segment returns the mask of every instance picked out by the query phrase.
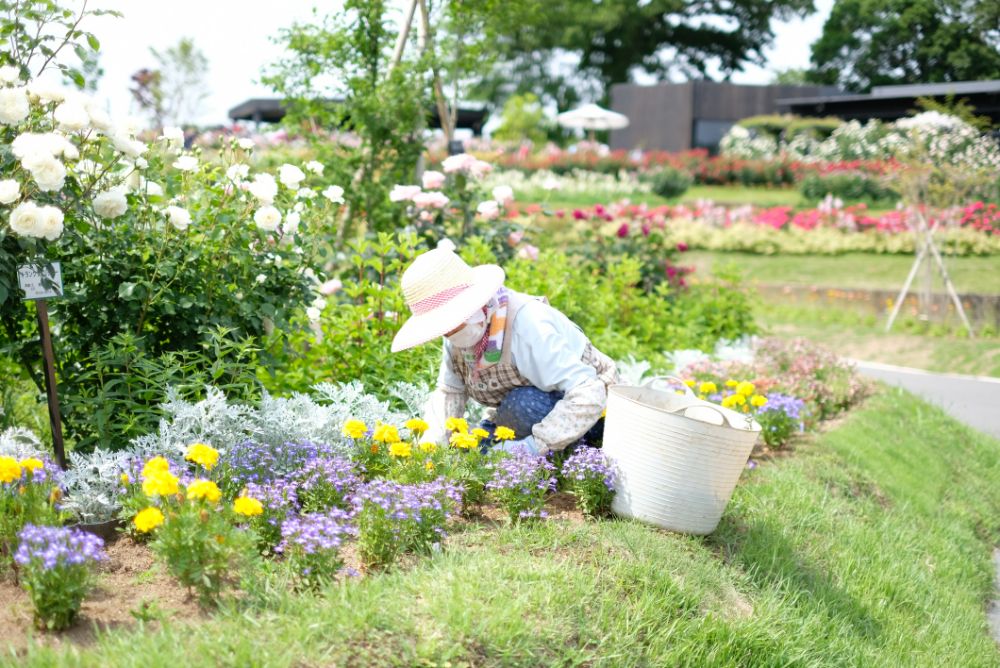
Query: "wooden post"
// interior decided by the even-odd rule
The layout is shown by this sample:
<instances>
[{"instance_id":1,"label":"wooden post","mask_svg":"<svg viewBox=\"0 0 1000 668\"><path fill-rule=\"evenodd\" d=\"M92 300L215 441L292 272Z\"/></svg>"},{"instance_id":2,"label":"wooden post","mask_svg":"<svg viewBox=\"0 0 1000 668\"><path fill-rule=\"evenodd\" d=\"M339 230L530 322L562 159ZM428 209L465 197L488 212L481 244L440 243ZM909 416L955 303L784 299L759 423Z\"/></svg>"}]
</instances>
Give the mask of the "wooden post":
<instances>
[{"instance_id":1,"label":"wooden post","mask_svg":"<svg viewBox=\"0 0 1000 668\"><path fill-rule=\"evenodd\" d=\"M62 469L66 470L66 462L56 381L54 355L51 338L46 299L38 299L35 303L43 351L45 386L46 388L54 451L59 465Z\"/></svg>"}]
</instances>

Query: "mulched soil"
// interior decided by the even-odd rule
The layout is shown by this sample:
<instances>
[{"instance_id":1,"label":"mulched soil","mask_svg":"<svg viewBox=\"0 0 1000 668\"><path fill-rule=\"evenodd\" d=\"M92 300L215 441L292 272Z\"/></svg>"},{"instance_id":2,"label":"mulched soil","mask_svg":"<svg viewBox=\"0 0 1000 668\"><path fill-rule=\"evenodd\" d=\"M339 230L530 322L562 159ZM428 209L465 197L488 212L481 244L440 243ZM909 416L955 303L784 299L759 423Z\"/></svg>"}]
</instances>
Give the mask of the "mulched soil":
<instances>
[{"instance_id":1,"label":"mulched soil","mask_svg":"<svg viewBox=\"0 0 1000 668\"><path fill-rule=\"evenodd\" d=\"M205 616L193 598L155 563L154 557L148 548L123 537L107 545L108 560L100 567L96 587L84 600L78 619L69 629L61 632L47 632L36 630L33 624L31 604L26 593L9 578L0 582L0 647L23 650L32 636L43 644L56 647L69 645L86 646L93 643L99 631L137 626L141 617L154 620L147 622L147 628L156 629L158 619L184 622Z\"/></svg>"}]
</instances>

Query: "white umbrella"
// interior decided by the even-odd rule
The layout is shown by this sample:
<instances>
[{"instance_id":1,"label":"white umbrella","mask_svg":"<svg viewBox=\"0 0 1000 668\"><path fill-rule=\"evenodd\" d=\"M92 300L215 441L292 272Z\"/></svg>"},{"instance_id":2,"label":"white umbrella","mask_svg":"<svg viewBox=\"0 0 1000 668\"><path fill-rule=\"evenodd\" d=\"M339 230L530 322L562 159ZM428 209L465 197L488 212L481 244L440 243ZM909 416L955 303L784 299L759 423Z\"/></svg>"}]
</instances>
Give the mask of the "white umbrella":
<instances>
[{"instance_id":1,"label":"white umbrella","mask_svg":"<svg viewBox=\"0 0 1000 668\"><path fill-rule=\"evenodd\" d=\"M605 130L620 129L628 126L629 120L625 115L603 108L595 104L588 104L576 109L562 113L557 116L557 121L562 127L588 130L592 136L594 130Z\"/></svg>"}]
</instances>

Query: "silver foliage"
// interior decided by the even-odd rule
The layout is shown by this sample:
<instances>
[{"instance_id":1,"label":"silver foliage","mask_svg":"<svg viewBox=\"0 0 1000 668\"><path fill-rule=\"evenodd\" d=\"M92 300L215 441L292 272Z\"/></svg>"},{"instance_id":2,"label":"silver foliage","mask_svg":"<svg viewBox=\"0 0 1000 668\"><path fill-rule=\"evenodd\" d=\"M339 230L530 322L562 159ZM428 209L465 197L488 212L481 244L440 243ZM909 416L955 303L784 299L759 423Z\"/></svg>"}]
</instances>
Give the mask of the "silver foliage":
<instances>
[{"instance_id":1,"label":"silver foliage","mask_svg":"<svg viewBox=\"0 0 1000 668\"><path fill-rule=\"evenodd\" d=\"M29 429L18 427L10 427L0 433L0 456L9 456L18 459L33 457L41 458L48 455L47 449L42 444L39 438Z\"/></svg>"}]
</instances>

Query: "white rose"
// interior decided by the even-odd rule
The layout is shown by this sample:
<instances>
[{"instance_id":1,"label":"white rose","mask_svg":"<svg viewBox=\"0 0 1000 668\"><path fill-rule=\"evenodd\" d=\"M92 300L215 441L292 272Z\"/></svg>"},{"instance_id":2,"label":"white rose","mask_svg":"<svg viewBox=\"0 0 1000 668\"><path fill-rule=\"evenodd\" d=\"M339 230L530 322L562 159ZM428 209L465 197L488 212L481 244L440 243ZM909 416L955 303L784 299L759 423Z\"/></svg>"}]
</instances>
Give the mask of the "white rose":
<instances>
[{"instance_id":1,"label":"white rose","mask_svg":"<svg viewBox=\"0 0 1000 668\"><path fill-rule=\"evenodd\" d=\"M257 199L263 204L268 205L272 204L277 194L277 183L272 175L264 173L256 175L253 181L247 185L247 190Z\"/></svg>"},{"instance_id":2,"label":"white rose","mask_svg":"<svg viewBox=\"0 0 1000 668\"><path fill-rule=\"evenodd\" d=\"M65 181L66 169L62 162L50 156L42 154L27 157L21 164L30 172L39 188L44 191L56 191L62 189Z\"/></svg>"},{"instance_id":3,"label":"white rose","mask_svg":"<svg viewBox=\"0 0 1000 668\"><path fill-rule=\"evenodd\" d=\"M40 215L40 210L36 203L32 201L26 201L14 208L9 215L9 224L12 231L19 236L26 237L41 237L39 230L41 216Z\"/></svg>"},{"instance_id":4,"label":"white rose","mask_svg":"<svg viewBox=\"0 0 1000 668\"><path fill-rule=\"evenodd\" d=\"M300 188L296 193L297 198L310 200L316 197L316 192L309 188Z\"/></svg>"},{"instance_id":5,"label":"white rose","mask_svg":"<svg viewBox=\"0 0 1000 668\"><path fill-rule=\"evenodd\" d=\"M148 149L144 142L134 139L129 135L125 133L115 133L110 138L115 148L124 154L132 158L138 158Z\"/></svg>"},{"instance_id":6,"label":"white rose","mask_svg":"<svg viewBox=\"0 0 1000 668\"><path fill-rule=\"evenodd\" d=\"M276 231L281 222L281 214L274 206L264 206L256 211L254 215L254 220L258 228L265 231Z\"/></svg>"},{"instance_id":7,"label":"white rose","mask_svg":"<svg viewBox=\"0 0 1000 668\"><path fill-rule=\"evenodd\" d=\"M193 171L197 169L198 165L198 160L196 157L189 155L184 155L177 158L172 164L173 167L181 171Z\"/></svg>"},{"instance_id":8,"label":"white rose","mask_svg":"<svg viewBox=\"0 0 1000 668\"><path fill-rule=\"evenodd\" d=\"M301 181L305 179L305 174L301 169L294 165L285 163L279 168L279 179L281 183L290 189L294 190L298 189Z\"/></svg>"},{"instance_id":9,"label":"white rose","mask_svg":"<svg viewBox=\"0 0 1000 668\"><path fill-rule=\"evenodd\" d=\"M65 92L60 88L35 80L28 85L28 92L32 99L36 99L42 103L53 102L62 102L65 98Z\"/></svg>"},{"instance_id":10,"label":"white rose","mask_svg":"<svg viewBox=\"0 0 1000 668\"><path fill-rule=\"evenodd\" d=\"M324 164L314 160L310 161L305 165L306 169L318 175L322 175L324 170Z\"/></svg>"},{"instance_id":11,"label":"white rose","mask_svg":"<svg viewBox=\"0 0 1000 668\"><path fill-rule=\"evenodd\" d=\"M139 157L140 158L135 159L134 164L137 169L145 169L149 167L148 161L143 158Z\"/></svg>"},{"instance_id":12,"label":"white rose","mask_svg":"<svg viewBox=\"0 0 1000 668\"><path fill-rule=\"evenodd\" d=\"M54 112L54 118L62 130L67 131L77 131L88 127L90 123L90 117L84 106L79 102L71 100L67 100L57 106Z\"/></svg>"},{"instance_id":13,"label":"white rose","mask_svg":"<svg viewBox=\"0 0 1000 668\"><path fill-rule=\"evenodd\" d=\"M13 124L18 123L26 118L30 111L28 98L23 87L11 88L0 89L0 124Z\"/></svg>"},{"instance_id":14,"label":"white rose","mask_svg":"<svg viewBox=\"0 0 1000 668\"><path fill-rule=\"evenodd\" d=\"M170 126L171 127L164 127L160 136L159 139L166 142L171 143L183 144L185 138L182 128Z\"/></svg>"},{"instance_id":15,"label":"white rose","mask_svg":"<svg viewBox=\"0 0 1000 668\"><path fill-rule=\"evenodd\" d=\"M98 130L105 133L110 132L113 126L110 117L106 111L100 107L92 100L88 99L85 103L85 107L90 119L90 124Z\"/></svg>"},{"instance_id":16,"label":"white rose","mask_svg":"<svg viewBox=\"0 0 1000 668\"><path fill-rule=\"evenodd\" d=\"M73 166L74 173L92 176L97 174L99 170L98 166L95 162L88 159L84 159L77 162Z\"/></svg>"},{"instance_id":17,"label":"white rose","mask_svg":"<svg viewBox=\"0 0 1000 668\"><path fill-rule=\"evenodd\" d=\"M20 71L17 67L11 66L0 67L0 82L7 84L12 84L20 82Z\"/></svg>"},{"instance_id":18,"label":"white rose","mask_svg":"<svg viewBox=\"0 0 1000 668\"><path fill-rule=\"evenodd\" d=\"M319 320L321 316L321 311L314 307L309 307L306 309L306 313L309 320L314 322Z\"/></svg>"},{"instance_id":19,"label":"white rose","mask_svg":"<svg viewBox=\"0 0 1000 668\"><path fill-rule=\"evenodd\" d=\"M186 209L177 206L171 205L164 210L171 225L172 225L177 229L182 231L187 229L191 222L191 215Z\"/></svg>"},{"instance_id":20,"label":"white rose","mask_svg":"<svg viewBox=\"0 0 1000 668\"><path fill-rule=\"evenodd\" d=\"M127 201L124 187L116 187L100 193L94 197L93 202L94 211L103 218L112 219L122 215L127 211Z\"/></svg>"},{"instance_id":21,"label":"white rose","mask_svg":"<svg viewBox=\"0 0 1000 668\"><path fill-rule=\"evenodd\" d=\"M254 149L256 145L253 139L247 138L242 138L238 140L238 145L241 149L246 150L250 150Z\"/></svg>"},{"instance_id":22,"label":"white rose","mask_svg":"<svg viewBox=\"0 0 1000 668\"><path fill-rule=\"evenodd\" d=\"M266 275L262 274L258 274L255 278L255 282L259 284L263 284L267 279Z\"/></svg>"},{"instance_id":23,"label":"white rose","mask_svg":"<svg viewBox=\"0 0 1000 668\"><path fill-rule=\"evenodd\" d=\"M229 179L235 183L239 183L249 175L249 165L240 163L236 163L227 168L226 174Z\"/></svg>"},{"instance_id":24,"label":"white rose","mask_svg":"<svg viewBox=\"0 0 1000 668\"><path fill-rule=\"evenodd\" d=\"M285 233L294 233L297 231L301 221L301 215L294 211L287 214L283 229Z\"/></svg>"},{"instance_id":25,"label":"white rose","mask_svg":"<svg viewBox=\"0 0 1000 668\"><path fill-rule=\"evenodd\" d=\"M0 204L10 204L19 198L20 194L20 185L18 181L11 179L8 179L0 181Z\"/></svg>"},{"instance_id":26,"label":"white rose","mask_svg":"<svg viewBox=\"0 0 1000 668\"><path fill-rule=\"evenodd\" d=\"M322 195L330 201L334 203L344 203L344 189L341 187L336 185L332 185L323 190Z\"/></svg>"},{"instance_id":27,"label":"white rose","mask_svg":"<svg viewBox=\"0 0 1000 668\"><path fill-rule=\"evenodd\" d=\"M480 203L477 207L476 212L488 220L495 219L499 214L499 207L498 202L492 200L488 200Z\"/></svg>"},{"instance_id":28,"label":"white rose","mask_svg":"<svg viewBox=\"0 0 1000 668\"><path fill-rule=\"evenodd\" d=\"M317 297L312 303L313 307L319 310L324 310L327 305L327 301L321 297Z\"/></svg>"},{"instance_id":29,"label":"white rose","mask_svg":"<svg viewBox=\"0 0 1000 668\"><path fill-rule=\"evenodd\" d=\"M63 223L64 219L64 215L62 211L56 207L52 206L44 206L39 209L40 220L38 229L41 233L41 236L50 241L56 240L62 233L64 228Z\"/></svg>"},{"instance_id":30,"label":"white rose","mask_svg":"<svg viewBox=\"0 0 1000 668\"><path fill-rule=\"evenodd\" d=\"M502 206L506 205L514 199L514 194L512 188L506 185L501 185L493 188L492 192L493 198Z\"/></svg>"}]
</instances>

